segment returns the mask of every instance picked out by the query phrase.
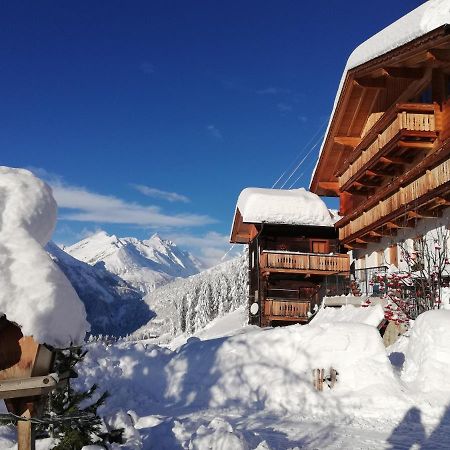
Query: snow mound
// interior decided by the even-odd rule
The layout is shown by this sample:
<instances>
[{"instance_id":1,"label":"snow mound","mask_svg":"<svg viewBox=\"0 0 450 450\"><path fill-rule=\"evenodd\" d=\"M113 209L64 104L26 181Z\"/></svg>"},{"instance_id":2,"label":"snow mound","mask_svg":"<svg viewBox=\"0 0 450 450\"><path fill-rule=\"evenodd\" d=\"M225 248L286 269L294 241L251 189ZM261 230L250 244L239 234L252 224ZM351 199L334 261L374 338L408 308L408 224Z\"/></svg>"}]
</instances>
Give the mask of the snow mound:
<instances>
[{"instance_id":1,"label":"snow mound","mask_svg":"<svg viewBox=\"0 0 450 450\"><path fill-rule=\"evenodd\" d=\"M321 308L311 322L314 325L325 323L347 322L356 323L360 323L377 327L384 318L384 312L382 306L378 304L379 305L364 307L358 307L351 305L347 305L337 308Z\"/></svg>"},{"instance_id":2,"label":"snow mound","mask_svg":"<svg viewBox=\"0 0 450 450\"><path fill-rule=\"evenodd\" d=\"M327 402L330 407L355 401L354 393L358 392L358 402L364 398L370 403L374 403L387 392L397 392L397 385L380 336L375 327L359 324L341 323L295 326L264 330L258 329L226 338L202 341L193 338L172 357L166 367L167 381L166 401L220 408L266 409L275 412L294 411L318 414ZM327 371L331 366L339 372L338 385L326 396L320 395L312 388L312 369L323 368ZM200 381L202 388L198 389Z\"/></svg>"},{"instance_id":3,"label":"snow mound","mask_svg":"<svg viewBox=\"0 0 450 450\"><path fill-rule=\"evenodd\" d=\"M255 188L246 188L241 193L238 199L237 206L242 216L244 222L251 223L265 223L318 226L333 226L333 222L329 211L326 205L317 195L302 188L290 190Z\"/></svg>"},{"instance_id":4,"label":"snow mound","mask_svg":"<svg viewBox=\"0 0 450 450\"><path fill-rule=\"evenodd\" d=\"M50 187L26 170L4 167L0 167L0 287L0 313L6 315L7 319L20 325L24 335L32 335L38 342L60 347L82 342L86 332L89 328L84 307L70 283L42 248L49 241L56 222L56 205Z\"/></svg>"},{"instance_id":5,"label":"snow mound","mask_svg":"<svg viewBox=\"0 0 450 450\"><path fill-rule=\"evenodd\" d=\"M450 386L448 382L450 375L450 311L446 310L434 310L423 313L415 320L409 340L408 346L405 352L405 363L402 378L405 382L414 384L414 389L420 392L429 393L434 393L443 402L448 403L450 400Z\"/></svg>"},{"instance_id":6,"label":"snow mound","mask_svg":"<svg viewBox=\"0 0 450 450\"><path fill-rule=\"evenodd\" d=\"M201 425L194 434L191 439L188 446L189 450L229 449L238 450L250 450L245 439L241 433L234 431L232 426L225 420L220 418L214 418L207 426Z\"/></svg>"},{"instance_id":7,"label":"snow mound","mask_svg":"<svg viewBox=\"0 0 450 450\"><path fill-rule=\"evenodd\" d=\"M135 413L137 424L141 417L157 414L173 417L173 411L183 415L204 411L232 411L236 414L256 413L263 411L268 414L290 414L321 416L339 411L351 416L364 414L369 415L381 408L386 408L386 398L393 398L401 416L403 396L378 332L374 327L361 324L337 323L266 329L247 328L243 333L232 336L202 341L194 337L176 351L139 342L110 346L99 343L89 344L86 365L81 368L79 382L86 388L101 377L104 388L115 394L108 401L108 415L124 409L124 405ZM313 390L312 369L323 368L327 372L331 366L338 371L338 380L335 388L319 392ZM220 427L220 432L209 426L197 433L197 438L203 440L232 438Z\"/></svg>"}]
</instances>

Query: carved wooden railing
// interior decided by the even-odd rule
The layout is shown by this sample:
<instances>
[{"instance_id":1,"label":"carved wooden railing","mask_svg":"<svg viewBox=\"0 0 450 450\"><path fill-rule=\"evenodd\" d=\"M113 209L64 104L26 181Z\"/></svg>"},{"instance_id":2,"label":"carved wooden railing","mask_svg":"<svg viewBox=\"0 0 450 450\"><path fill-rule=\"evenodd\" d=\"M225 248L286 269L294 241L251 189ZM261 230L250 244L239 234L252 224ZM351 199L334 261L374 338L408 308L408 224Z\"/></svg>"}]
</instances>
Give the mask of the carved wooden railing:
<instances>
[{"instance_id":1,"label":"carved wooden railing","mask_svg":"<svg viewBox=\"0 0 450 450\"><path fill-rule=\"evenodd\" d=\"M343 254L327 254L305 253L295 253L266 251L261 254L260 265L261 269L280 269L302 271L319 271L336 273L349 271L350 265L349 255Z\"/></svg>"},{"instance_id":2,"label":"carved wooden railing","mask_svg":"<svg viewBox=\"0 0 450 450\"><path fill-rule=\"evenodd\" d=\"M267 316L273 316L283 318L287 318L308 319L308 312L310 312L310 301L294 301L290 300L288 301L276 299L266 299L264 303L264 314Z\"/></svg>"},{"instance_id":3,"label":"carved wooden railing","mask_svg":"<svg viewBox=\"0 0 450 450\"><path fill-rule=\"evenodd\" d=\"M365 166L372 161L375 161L377 157L386 146L403 130L411 132L420 137L420 133L424 134L428 134L437 130L436 117L439 111L439 107L434 104L399 104L387 114L383 121L383 129L374 134L370 137L370 130L367 134L368 143L364 138L359 147L362 147L362 151L355 153L359 155L353 161L349 162L348 167L339 178L339 186L342 187ZM374 123L375 128L378 121Z\"/></svg>"},{"instance_id":4,"label":"carved wooden railing","mask_svg":"<svg viewBox=\"0 0 450 450\"><path fill-rule=\"evenodd\" d=\"M340 239L343 240L363 229L371 225L390 214L401 210L424 195L450 181L450 159L442 163L433 169L428 171L423 175L414 181L380 202L375 206L366 211L354 220L351 221L339 230Z\"/></svg>"}]
</instances>

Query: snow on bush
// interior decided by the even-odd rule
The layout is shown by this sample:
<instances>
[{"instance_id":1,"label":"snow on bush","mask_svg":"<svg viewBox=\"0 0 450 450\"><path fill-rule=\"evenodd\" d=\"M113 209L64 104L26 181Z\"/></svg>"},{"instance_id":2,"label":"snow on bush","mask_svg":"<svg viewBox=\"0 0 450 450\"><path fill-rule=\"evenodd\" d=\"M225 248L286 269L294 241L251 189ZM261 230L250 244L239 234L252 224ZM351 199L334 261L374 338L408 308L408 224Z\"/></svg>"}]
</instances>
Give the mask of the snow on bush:
<instances>
[{"instance_id":1,"label":"snow on bush","mask_svg":"<svg viewBox=\"0 0 450 450\"><path fill-rule=\"evenodd\" d=\"M420 392L429 393L435 393L437 397L447 404L450 400L450 385L448 381L450 378L450 311L446 310L432 310L421 314L415 321L410 336L408 346L405 352L405 362L404 369L402 373L402 379L406 382L414 385L414 389Z\"/></svg>"},{"instance_id":2,"label":"snow on bush","mask_svg":"<svg viewBox=\"0 0 450 450\"><path fill-rule=\"evenodd\" d=\"M49 257L43 248L50 239L56 222L56 204L49 187L27 170L4 167L0 167L0 298L0 314L5 314L7 319L20 325L24 335L31 335L39 342L58 347L63 347L82 341L89 326L86 320L86 315L84 307L70 283Z\"/></svg>"}]
</instances>

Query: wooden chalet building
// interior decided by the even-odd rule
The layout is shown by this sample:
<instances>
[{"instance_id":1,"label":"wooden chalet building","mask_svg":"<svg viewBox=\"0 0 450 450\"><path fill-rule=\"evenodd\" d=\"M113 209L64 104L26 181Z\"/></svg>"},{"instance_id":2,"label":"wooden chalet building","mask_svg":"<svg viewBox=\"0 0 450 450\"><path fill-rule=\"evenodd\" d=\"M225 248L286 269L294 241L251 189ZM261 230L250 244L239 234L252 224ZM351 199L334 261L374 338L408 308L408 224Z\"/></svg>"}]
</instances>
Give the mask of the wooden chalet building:
<instances>
[{"instance_id":1,"label":"wooden chalet building","mask_svg":"<svg viewBox=\"0 0 450 450\"><path fill-rule=\"evenodd\" d=\"M307 322L320 303L327 290L324 282L327 276L349 278L349 256L340 252L340 247L330 213L323 201L316 195L303 189L288 190L248 188L243 190L239 197L233 223L230 242L248 244L249 248L249 323L263 326ZM328 289L332 289L331 281Z\"/></svg>"},{"instance_id":2,"label":"wooden chalet building","mask_svg":"<svg viewBox=\"0 0 450 450\"><path fill-rule=\"evenodd\" d=\"M450 223L450 1L433 0L427 2L374 36L357 48L350 57L343 75L328 128L317 164L311 180L311 191L322 196L337 196L340 200L339 219L336 224L341 244L352 252L358 269L389 264L402 268L402 257L397 244L412 241Z\"/></svg>"}]
</instances>

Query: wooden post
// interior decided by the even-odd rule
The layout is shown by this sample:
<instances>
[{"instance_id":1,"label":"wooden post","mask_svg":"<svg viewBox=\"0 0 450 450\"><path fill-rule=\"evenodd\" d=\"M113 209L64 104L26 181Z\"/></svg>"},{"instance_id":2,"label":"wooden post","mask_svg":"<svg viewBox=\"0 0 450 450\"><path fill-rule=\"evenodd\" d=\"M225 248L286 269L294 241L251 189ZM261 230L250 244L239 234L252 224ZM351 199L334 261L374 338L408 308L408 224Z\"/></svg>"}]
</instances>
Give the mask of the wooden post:
<instances>
[{"instance_id":1,"label":"wooden post","mask_svg":"<svg viewBox=\"0 0 450 450\"><path fill-rule=\"evenodd\" d=\"M323 391L323 383L324 373L324 369L314 369L313 372L313 384L316 390L319 391Z\"/></svg>"},{"instance_id":2,"label":"wooden post","mask_svg":"<svg viewBox=\"0 0 450 450\"><path fill-rule=\"evenodd\" d=\"M337 379L337 373L336 369L330 368L330 388L333 388L335 386Z\"/></svg>"},{"instance_id":3,"label":"wooden post","mask_svg":"<svg viewBox=\"0 0 450 450\"><path fill-rule=\"evenodd\" d=\"M18 420L17 426L18 450L35 450L35 438L34 434L33 425L31 421L27 420ZM31 414L28 409L22 416L28 419L31 418Z\"/></svg>"}]
</instances>

